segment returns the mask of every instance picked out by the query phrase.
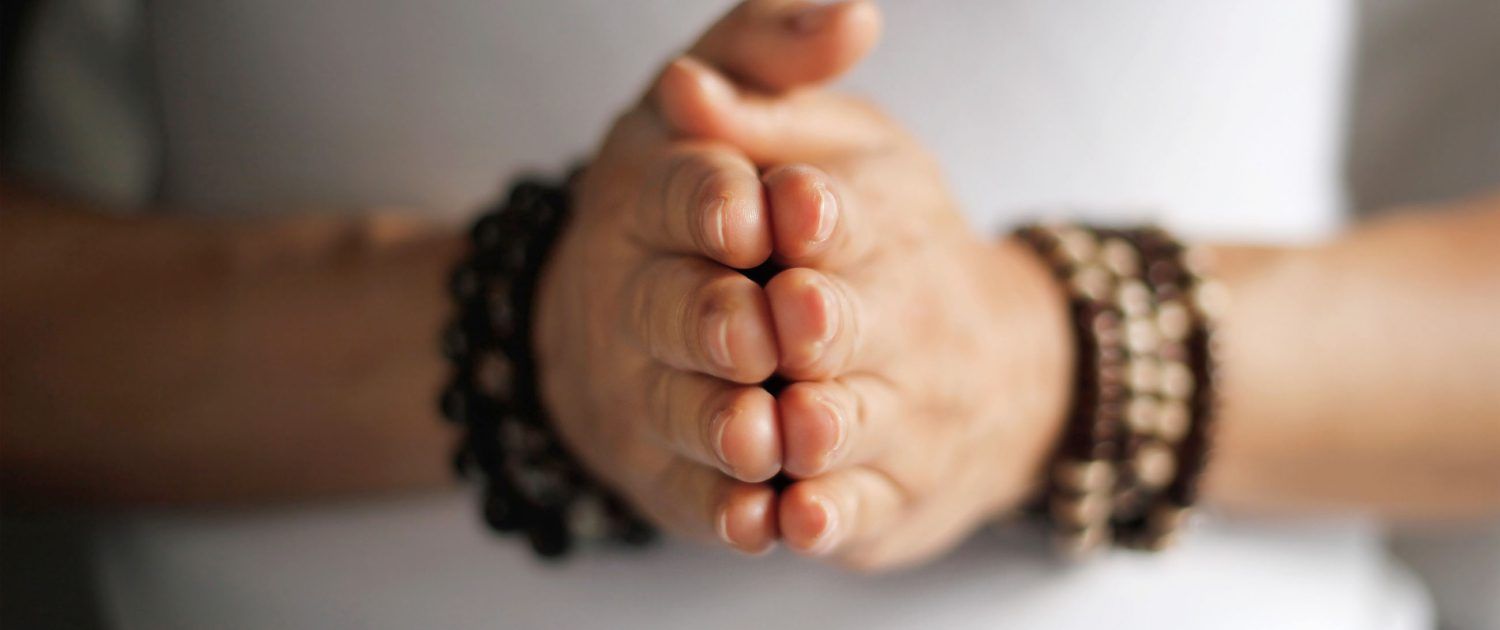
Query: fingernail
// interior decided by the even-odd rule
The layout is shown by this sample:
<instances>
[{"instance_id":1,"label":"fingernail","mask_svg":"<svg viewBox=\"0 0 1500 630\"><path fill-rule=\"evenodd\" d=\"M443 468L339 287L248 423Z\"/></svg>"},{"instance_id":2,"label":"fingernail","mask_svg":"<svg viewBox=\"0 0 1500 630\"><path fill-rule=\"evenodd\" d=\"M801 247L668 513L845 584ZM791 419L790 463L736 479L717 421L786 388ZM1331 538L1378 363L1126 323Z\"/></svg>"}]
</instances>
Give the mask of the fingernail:
<instances>
[{"instance_id":1,"label":"fingernail","mask_svg":"<svg viewBox=\"0 0 1500 630\"><path fill-rule=\"evenodd\" d=\"M768 541L758 549L750 550L740 550L745 554L752 557L760 557L769 554L775 547L775 541Z\"/></svg>"},{"instance_id":2,"label":"fingernail","mask_svg":"<svg viewBox=\"0 0 1500 630\"><path fill-rule=\"evenodd\" d=\"M724 441L728 423L735 414L733 409L725 409L717 413L712 421L712 447L722 467L733 475L734 469L728 461Z\"/></svg>"},{"instance_id":3,"label":"fingernail","mask_svg":"<svg viewBox=\"0 0 1500 630\"><path fill-rule=\"evenodd\" d=\"M827 420L834 429L834 442L832 446L824 455L818 468L820 472L828 467L831 462L837 457L844 445L847 435L846 426L836 405L826 398L818 395L817 400Z\"/></svg>"},{"instance_id":4,"label":"fingernail","mask_svg":"<svg viewBox=\"0 0 1500 630\"><path fill-rule=\"evenodd\" d=\"M725 224L725 219L727 200L721 196L708 202L703 211L703 225L704 237L712 253L721 254L727 253L727 240Z\"/></svg>"},{"instance_id":5,"label":"fingernail","mask_svg":"<svg viewBox=\"0 0 1500 630\"><path fill-rule=\"evenodd\" d=\"M716 527L719 538L725 543L736 549L738 548L735 542L731 539L729 531L729 511L727 507L721 507L718 512Z\"/></svg>"},{"instance_id":6,"label":"fingernail","mask_svg":"<svg viewBox=\"0 0 1500 630\"><path fill-rule=\"evenodd\" d=\"M835 541L838 524L838 512L828 500L815 496L812 500L825 515L823 528L813 538L813 543L806 549L809 553L822 555L831 549Z\"/></svg>"},{"instance_id":7,"label":"fingernail","mask_svg":"<svg viewBox=\"0 0 1500 630\"><path fill-rule=\"evenodd\" d=\"M706 95L710 97L725 100L733 97L734 89L728 80L708 65L690 56L679 57L680 67L690 72Z\"/></svg>"},{"instance_id":8,"label":"fingernail","mask_svg":"<svg viewBox=\"0 0 1500 630\"><path fill-rule=\"evenodd\" d=\"M729 344L729 312L718 311L710 315L705 325L705 344L714 363L723 369L732 369L734 365L730 355Z\"/></svg>"},{"instance_id":9,"label":"fingernail","mask_svg":"<svg viewBox=\"0 0 1500 630\"><path fill-rule=\"evenodd\" d=\"M823 328L820 334L815 340L813 346L814 353L821 353L826 345L831 342L838 332L839 319L833 288L826 278L819 277L811 287L822 310Z\"/></svg>"},{"instance_id":10,"label":"fingernail","mask_svg":"<svg viewBox=\"0 0 1500 630\"><path fill-rule=\"evenodd\" d=\"M814 245L823 243L831 236L838 219L838 209L836 200L830 190L824 185L817 185L819 200L817 211L817 219L814 232L809 242Z\"/></svg>"},{"instance_id":11,"label":"fingernail","mask_svg":"<svg viewBox=\"0 0 1500 630\"><path fill-rule=\"evenodd\" d=\"M757 547L751 547L743 542L734 540L729 532L730 509L726 506L719 511L716 526L719 538L733 549L745 555L754 557L766 555L775 547L774 541L762 541Z\"/></svg>"},{"instance_id":12,"label":"fingernail","mask_svg":"<svg viewBox=\"0 0 1500 630\"><path fill-rule=\"evenodd\" d=\"M828 20L836 4L818 5L807 8L792 16L791 23L792 30L799 34L809 34L821 28Z\"/></svg>"}]
</instances>

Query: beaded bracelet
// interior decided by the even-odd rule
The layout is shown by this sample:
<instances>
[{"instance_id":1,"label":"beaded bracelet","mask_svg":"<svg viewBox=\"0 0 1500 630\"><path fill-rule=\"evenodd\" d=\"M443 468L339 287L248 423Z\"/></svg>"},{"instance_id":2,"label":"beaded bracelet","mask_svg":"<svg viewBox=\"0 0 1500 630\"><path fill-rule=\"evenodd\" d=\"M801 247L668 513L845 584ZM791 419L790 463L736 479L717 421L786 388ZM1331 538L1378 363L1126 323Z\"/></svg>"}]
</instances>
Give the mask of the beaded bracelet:
<instances>
[{"instance_id":1,"label":"beaded bracelet","mask_svg":"<svg viewBox=\"0 0 1500 630\"><path fill-rule=\"evenodd\" d=\"M1151 228L1116 230L1067 225L1023 227L1015 234L1042 256L1068 289L1078 369L1073 402L1048 477L1047 512L1056 529L1058 548L1070 555L1082 555L1112 542L1123 547L1157 550L1169 545L1196 499L1197 481L1205 464L1214 409L1211 323L1220 307L1222 292L1207 276L1202 254L1185 249L1162 230Z\"/></svg>"},{"instance_id":2,"label":"beaded bracelet","mask_svg":"<svg viewBox=\"0 0 1500 630\"><path fill-rule=\"evenodd\" d=\"M567 451L552 426L540 400L531 345L532 308L543 263L569 217L568 183L555 184L535 179L521 179L512 186L505 202L481 217L471 230L472 253L456 266L449 281L458 314L442 334L442 350L453 368L453 378L440 397L441 414L463 429L453 462L460 477L478 473L483 484L483 518L497 532L525 534L537 555L548 557L564 556L577 540L615 541L639 546L654 539L654 530L586 472Z\"/></svg>"}]
</instances>

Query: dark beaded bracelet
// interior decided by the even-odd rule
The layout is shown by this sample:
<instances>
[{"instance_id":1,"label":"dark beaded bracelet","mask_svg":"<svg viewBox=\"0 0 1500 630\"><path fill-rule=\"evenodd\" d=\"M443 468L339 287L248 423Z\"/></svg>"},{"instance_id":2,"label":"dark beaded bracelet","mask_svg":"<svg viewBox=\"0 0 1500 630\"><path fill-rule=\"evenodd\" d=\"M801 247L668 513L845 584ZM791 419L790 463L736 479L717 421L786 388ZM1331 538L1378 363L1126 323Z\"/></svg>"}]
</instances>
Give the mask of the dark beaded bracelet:
<instances>
[{"instance_id":1,"label":"dark beaded bracelet","mask_svg":"<svg viewBox=\"0 0 1500 630\"><path fill-rule=\"evenodd\" d=\"M1211 325L1214 313L1205 304L1206 294L1217 292L1198 258L1157 228L1118 230L1065 225L1023 227L1015 234L1045 259L1068 290L1073 323L1078 373L1066 426L1049 472L1046 512L1054 524L1060 549L1072 555L1081 555L1111 543L1138 549L1159 549L1170 542L1196 496L1196 485L1205 463L1213 410Z\"/></svg>"},{"instance_id":2,"label":"dark beaded bracelet","mask_svg":"<svg viewBox=\"0 0 1500 630\"><path fill-rule=\"evenodd\" d=\"M441 349L453 368L453 378L440 397L441 415L460 426L463 434L453 459L459 476L479 476L483 487L482 512L484 521L497 532L525 535L538 556L562 557L581 539L643 545L654 539L654 530L580 466L553 429L540 398L531 346L533 309L537 286L545 260L569 218L569 178L568 182L552 183L536 178L521 179L511 187L506 199L479 219L471 229L472 253L452 271L449 288L458 313L442 334Z\"/></svg>"}]
</instances>

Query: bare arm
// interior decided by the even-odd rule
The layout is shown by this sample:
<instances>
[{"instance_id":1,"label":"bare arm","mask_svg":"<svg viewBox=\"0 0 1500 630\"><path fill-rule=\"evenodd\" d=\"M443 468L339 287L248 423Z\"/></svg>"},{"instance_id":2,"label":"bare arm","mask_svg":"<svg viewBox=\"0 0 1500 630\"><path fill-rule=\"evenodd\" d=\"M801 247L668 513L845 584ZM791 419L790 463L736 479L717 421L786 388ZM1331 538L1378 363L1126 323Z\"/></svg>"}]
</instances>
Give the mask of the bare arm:
<instances>
[{"instance_id":1,"label":"bare arm","mask_svg":"<svg viewBox=\"0 0 1500 630\"><path fill-rule=\"evenodd\" d=\"M1371 223L1328 245L1307 249L1220 248L1221 273L1236 298L1222 327L1222 421L1216 458L1210 469L1211 496L1229 507L1281 510L1361 508L1397 517L1437 518L1500 512L1500 196L1488 196L1431 212L1409 213Z\"/></svg>"},{"instance_id":2,"label":"bare arm","mask_svg":"<svg viewBox=\"0 0 1500 630\"><path fill-rule=\"evenodd\" d=\"M86 211L7 186L0 222L0 480L7 498L25 497L106 503L244 501L435 485L445 477L444 455L449 439L431 408L443 371L433 337L445 312L441 281L460 244L456 237L415 223L391 218L292 218L251 221L218 221L163 217L121 218Z\"/></svg>"}]
</instances>

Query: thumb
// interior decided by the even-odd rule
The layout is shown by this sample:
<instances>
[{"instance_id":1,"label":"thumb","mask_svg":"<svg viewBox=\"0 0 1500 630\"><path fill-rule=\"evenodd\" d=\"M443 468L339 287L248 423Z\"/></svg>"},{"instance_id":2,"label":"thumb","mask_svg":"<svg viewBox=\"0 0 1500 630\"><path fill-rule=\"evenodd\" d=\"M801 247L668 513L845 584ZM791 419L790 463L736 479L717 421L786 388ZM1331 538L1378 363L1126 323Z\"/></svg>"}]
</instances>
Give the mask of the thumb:
<instances>
[{"instance_id":1,"label":"thumb","mask_svg":"<svg viewBox=\"0 0 1500 630\"><path fill-rule=\"evenodd\" d=\"M708 65L691 57L679 57L664 70L653 95L657 109L667 126L678 135L722 142L736 147L754 162L763 165L797 161L813 161L822 156L871 148L890 141L900 130L874 107L859 99L821 90L798 91L779 96L771 96L740 89Z\"/></svg>"},{"instance_id":2,"label":"thumb","mask_svg":"<svg viewBox=\"0 0 1500 630\"><path fill-rule=\"evenodd\" d=\"M826 4L797 0L749 0L739 5L708 30L687 53L718 69L747 88L775 93L837 79L867 55L879 37L881 16L877 7L864 0L848 0Z\"/></svg>"}]
</instances>

